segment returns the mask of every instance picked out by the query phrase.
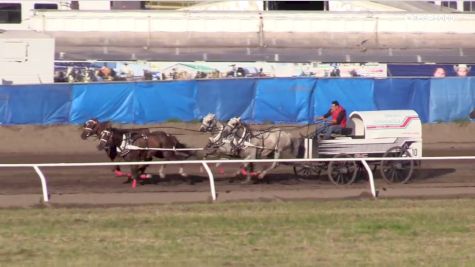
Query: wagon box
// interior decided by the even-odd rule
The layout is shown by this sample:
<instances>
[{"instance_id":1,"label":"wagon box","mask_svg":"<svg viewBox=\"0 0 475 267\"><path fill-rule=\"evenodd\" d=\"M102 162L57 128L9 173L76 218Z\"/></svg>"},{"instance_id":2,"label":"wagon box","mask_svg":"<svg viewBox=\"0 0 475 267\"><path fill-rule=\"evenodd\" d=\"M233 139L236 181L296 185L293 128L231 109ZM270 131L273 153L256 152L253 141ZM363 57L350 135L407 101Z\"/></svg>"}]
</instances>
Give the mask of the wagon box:
<instances>
[{"instance_id":1,"label":"wagon box","mask_svg":"<svg viewBox=\"0 0 475 267\"><path fill-rule=\"evenodd\" d=\"M422 128L420 119L417 113L412 110L385 110L381 111L355 111L350 114L350 123L354 130L354 136L362 136L366 139L371 139L391 137L405 137L422 138Z\"/></svg>"},{"instance_id":2,"label":"wagon box","mask_svg":"<svg viewBox=\"0 0 475 267\"><path fill-rule=\"evenodd\" d=\"M417 113L412 110L384 110L382 111L359 111L350 113L349 126L351 130L351 134L346 136L337 136L331 140L321 140L318 145L312 140L308 140L309 143L308 148L312 150L307 156L317 157L316 152L320 157L336 155L342 153L358 156L364 155L380 157L390 148L396 146L407 146L409 152L412 157L422 157L422 127L420 119ZM318 151L314 150L318 147Z\"/></svg>"},{"instance_id":3,"label":"wagon box","mask_svg":"<svg viewBox=\"0 0 475 267\"><path fill-rule=\"evenodd\" d=\"M422 126L418 114L412 110L383 110L379 111L355 111L350 114L348 126L348 135L338 135L330 140L323 140L307 138L304 141L304 158L334 158L382 157L381 161L369 162L376 167L380 167L383 178L391 182L406 182L411 178L415 161L406 159L398 161L383 160L386 158L400 157L405 158L422 158ZM337 184L348 184L353 182L356 178L359 166L354 160L350 160L346 163L331 162L326 166L301 166L295 169L297 174L299 168L303 168L308 173L308 168L315 170L318 174L322 168L327 168L330 180Z\"/></svg>"}]
</instances>

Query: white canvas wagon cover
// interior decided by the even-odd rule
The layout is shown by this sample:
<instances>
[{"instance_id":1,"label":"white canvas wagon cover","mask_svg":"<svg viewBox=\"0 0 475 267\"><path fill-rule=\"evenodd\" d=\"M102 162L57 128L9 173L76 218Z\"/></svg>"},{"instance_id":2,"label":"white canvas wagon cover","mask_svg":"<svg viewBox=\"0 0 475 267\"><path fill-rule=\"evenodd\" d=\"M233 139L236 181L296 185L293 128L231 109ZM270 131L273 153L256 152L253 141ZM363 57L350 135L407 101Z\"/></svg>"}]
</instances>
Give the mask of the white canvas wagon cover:
<instances>
[{"instance_id":1,"label":"white canvas wagon cover","mask_svg":"<svg viewBox=\"0 0 475 267\"><path fill-rule=\"evenodd\" d=\"M412 137L417 139L422 138L422 125L418 114L413 110L382 110L378 111L355 111L350 114L350 124L353 129L354 137L364 137L364 139L371 139L393 137Z\"/></svg>"}]
</instances>

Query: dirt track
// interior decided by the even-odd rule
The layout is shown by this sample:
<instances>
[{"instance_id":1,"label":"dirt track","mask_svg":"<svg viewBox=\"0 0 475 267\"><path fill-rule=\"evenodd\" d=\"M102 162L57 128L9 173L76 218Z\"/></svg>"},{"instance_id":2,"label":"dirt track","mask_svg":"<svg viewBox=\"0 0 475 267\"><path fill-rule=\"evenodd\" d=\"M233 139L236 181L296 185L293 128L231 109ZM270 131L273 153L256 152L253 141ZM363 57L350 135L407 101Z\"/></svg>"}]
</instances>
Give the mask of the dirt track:
<instances>
[{"instance_id":1,"label":"dirt track","mask_svg":"<svg viewBox=\"0 0 475 267\"><path fill-rule=\"evenodd\" d=\"M210 191L207 175L196 166L188 166L187 170L196 184L190 185L175 175L177 167L171 166L166 169L169 174L165 180L160 180L155 176L157 183L141 185L134 189L128 184L122 184L124 177L115 177L109 167L65 168L44 168L53 205L111 205L209 201ZM2 163L92 162L102 162L107 160L105 154L96 150L97 141L93 140L84 141L79 138L80 130L77 126L14 126L0 128L2 134L0 159ZM350 186L338 187L329 183L325 174L311 179L300 180L294 175L291 166L281 166L270 174L270 184L241 185L238 181L229 184L229 179L237 169L232 166L224 166L225 173L221 174L216 170L218 201L247 200L352 198L370 197L368 182L364 178ZM473 161L462 161L441 161L425 162L416 172L414 181L406 185L389 185L376 175L376 185L380 197L438 197L475 196L475 166ZM475 155L475 123L467 125L423 125L424 156ZM0 170L0 207L37 205L41 197L41 189L38 177L33 169L4 169ZM196 130L198 124L177 124L159 125L175 129L162 129L175 134L190 147L202 147L208 135L175 128ZM157 173L158 166L149 167L149 173ZM299 130L304 132L308 130L304 127Z\"/></svg>"}]
</instances>

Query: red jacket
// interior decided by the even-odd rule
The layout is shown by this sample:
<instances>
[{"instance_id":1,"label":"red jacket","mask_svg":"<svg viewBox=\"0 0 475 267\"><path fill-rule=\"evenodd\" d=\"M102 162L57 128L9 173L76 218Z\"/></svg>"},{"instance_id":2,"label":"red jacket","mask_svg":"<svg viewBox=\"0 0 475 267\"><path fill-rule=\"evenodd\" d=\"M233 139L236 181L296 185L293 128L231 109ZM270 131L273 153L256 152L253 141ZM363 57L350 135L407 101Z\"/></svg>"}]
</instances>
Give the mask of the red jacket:
<instances>
[{"instance_id":1,"label":"red jacket","mask_svg":"<svg viewBox=\"0 0 475 267\"><path fill-rule=\"evenodd\" d=\"M340 106L336 106L338 107L333 111L331 109L322 117L328 118L331 114L332 120L336 121L336 124L339 124L342 128L346 128L347 121L346 118L346 112L344 108Z\"/></svg>"}]
</instances>

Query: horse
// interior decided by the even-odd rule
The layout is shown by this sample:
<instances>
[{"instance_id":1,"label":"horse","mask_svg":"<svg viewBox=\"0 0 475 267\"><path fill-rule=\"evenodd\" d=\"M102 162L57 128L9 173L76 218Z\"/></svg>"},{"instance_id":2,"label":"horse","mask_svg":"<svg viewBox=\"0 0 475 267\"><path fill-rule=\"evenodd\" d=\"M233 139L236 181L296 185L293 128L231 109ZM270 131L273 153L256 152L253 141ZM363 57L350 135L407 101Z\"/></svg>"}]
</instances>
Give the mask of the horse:
<instances>
[{"instance_id":1,"label":"horse","mask_svg":"<svg viewBox=\"0 0 475 267\"><path fill-rule=\"evenodd\" d=\"M239 155L235 154L235 151L231 145L233 137L232 135L225 136L222 132L223 132L224 126L220 121L218 121L215 114L210 113L203 117L200 127L200 132L209 132L211 135L206 146L204 148L204 153L203 158L206 158L210 155L227 158L232 157L238 157ZM216 168L219 167L220 163L216 163ZM235 174L237 175L241 172L239 171Z\"/></svg>"},{"instance_id":2,"label":"horse","mask_svg":"<svg viewBox=\"0 0 475 267\"><path fill-rule=\"evenodd\" d=\"M97 147L98 150L102 150L108 146L116 146L122 158L126 161L151 161L153 157L168 160L182 160L190 157L194 153L187 151L177 151L173 149L187 148L184 144L180 143L176 137L161 131L156 131L148 133L142 133L134 132L124 133L119 129L109 128L102 131L100 135L100 141ZM144 173L148 165L131 165L131 177L135 182L139 180ZM189 177L184 171L182 166L180 166L179 173L182 177ZM161 165L159 176L164 179L165 175L163 173L164 165ZM171 150L157 150L161 148Z\"/></svg>"},{"instance_id":3,"label":"horse","mask_svg":"<svg viewBox=\"0 0 475 267\"><path fill-rule=\"evenodd\" d=\"M112 126L110 121L100 122L97 118L93 118L86 121L83 125L83 130L81 134L81 139L85 140L90 137L93 136L98 138L100 134L103 130L111 128ZM118 154L116 145L109 145L104 148L104 150L111 161L115 160ZM133 132L140 133L148 133L151 131L146 128L140 128L136 129L115 129L122 134ZM113 170L116 174L120 176L122 175L121 171L120 166L116 165Z\"/></svg>"},{"instance_id":4,"label":"horse","mask_svg":"<svg viewBox=\"0 0 475 267\"><path fill-rule=\"evenodd\" d=\"M231 135L225 136L223 134L224 125L218 121L215 114L210 113L203 117L200 127L200 132L207 132L211 133L211 137L209 139L208 143L205 147L205 157L211 154L223 154L228 156L232 156L232 151L231 142L233 137Z\"/></svg>"},{"instance_id":5,"label":"horse","mask_svg":"<svg viewBox=\"0 0 475 267\"><path fill-rule=\"evenodd\" d=\"M298 138L294 138L288 133L277 128L263 131L254 131L250 129L248 125L244 124L238 116L230 119L224 127L222 135L233 135L231 146L235 153L246 160L264 158L272 158L277 159L289 156L293 158L296 156L300 143ZM273 162L271 166L265 169L264 167L259 173L258 179L262 180L268 172L278 166L277 162ZM245 183L251 182L251 175L248 171ZM246 168L249 164L245 164Z\"/></svg>"},{"instance_id":6,"label":"horse","mask_svg":"<svg viewBox=\"0 0 475 267\"><path fill-rule=\"evenodd\" d=\"M93 118L88 120L82 126L83 130L81 134L81 139L85 140L90 137L93 136L98 137L101 132L106 129L111 127L111 123L110 121L100 122L97 118Z\"/></svg>"}]
</instances>

